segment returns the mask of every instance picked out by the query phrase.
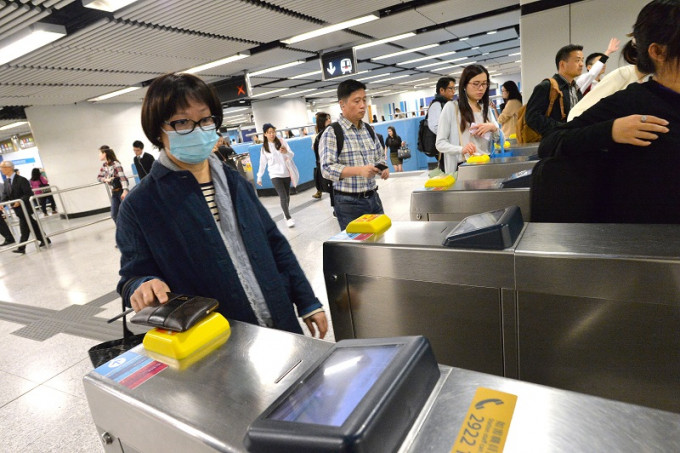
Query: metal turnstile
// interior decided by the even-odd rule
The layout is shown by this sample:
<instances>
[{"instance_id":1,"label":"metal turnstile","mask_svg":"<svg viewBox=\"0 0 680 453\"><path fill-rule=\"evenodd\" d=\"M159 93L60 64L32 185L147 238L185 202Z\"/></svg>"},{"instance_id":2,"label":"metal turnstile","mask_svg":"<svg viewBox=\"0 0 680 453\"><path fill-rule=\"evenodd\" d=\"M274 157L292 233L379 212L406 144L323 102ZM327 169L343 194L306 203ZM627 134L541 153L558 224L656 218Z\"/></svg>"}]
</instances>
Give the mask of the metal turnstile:
<instances>
[{"instance_id":1,"label":"metal turnstile","mask_svg":"<svg viewBox=\"0 0 680 453\"><path fill-rule=\"evenodd\" d=\"M514 247L501 251L449 249L440 245L442 235L456 224L447 222L395 222L389 230L371 242L334 238L324 243L324 272L336 339L419 334L430 338L437 358L442 363L680 413L680 237L679 225L527 224Z\"/></svg>"},{"instance_id":2,"label":"metal turnstile","mask_svg":"<svg viewBox=\"0 0 680 453\"><path fill-rule=\"evenodd\" d=\"M458 166L458 181L462 181L484 179L492 179L505 178L515 173L520 171L532 169L538 161L536 160L529 160L529 156L519 156L517 157L505 157L491 158L489 162L485 163L464 163Z\"/></svg>"},{"instance_id":3,"label":"metal turnstile","mask_svg":"<svg viewBox=\"0 0 680 453\"><path fill-rule=\"evenodd\" d=\"M209 356L181 371L171 368L162 369L134 389L92 371L84 379L84 388L92 415L106 452L144 453L165 452L247 452L243 441L250 423L309 367L331 347L330 343L302 336L232 321L232 333L227 342ZM596 451L636 452L643 451L680 451L680 415L456 368L440 366L441 378L398 452L405 453L448 453L456 440L476 390L485 387L516 395L517 401L508 432L504 451L508 453ZM141 345L132 350L142 356L146 353Z\"/></svg>"},{"instance_id":4,"label":"metal turnstile","mask_svg":"<svg viewBox=\"0 0 680 453\"><path fill-rule=\"evenodd\" d=\"M444 190L433 190L429 188L417 189L411 193L410 220L429 221L445 220L450 221L459 221L470 215L500 209L514 205L519 206L525 219L530 219L530 188L520 188L504 189L500 188L502 179L459 180L451 187Z\"/></svg>"}]
</instances>

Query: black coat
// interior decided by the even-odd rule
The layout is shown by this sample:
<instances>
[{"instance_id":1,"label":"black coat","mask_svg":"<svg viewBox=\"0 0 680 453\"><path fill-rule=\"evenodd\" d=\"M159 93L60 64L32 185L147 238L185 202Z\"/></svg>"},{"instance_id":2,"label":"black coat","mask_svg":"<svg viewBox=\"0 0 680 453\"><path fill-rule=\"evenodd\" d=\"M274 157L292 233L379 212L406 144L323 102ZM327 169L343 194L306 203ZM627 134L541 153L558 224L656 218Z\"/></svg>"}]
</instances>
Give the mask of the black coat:
<instances>
[{"instance_id":1,"label":"black coat","mask_svg":"<svg viewBox=\"0 0 680 453\"><path fill-rule=\"evenodd\" d=\"M549 106L549 99L551 86L549 80L544 80L535 87L529 100L526 105L526 122L531 128L543 136L559 125L565 123L570 110L572 106L570 101L569 86L565 80L557 74L552 76L557 82L560 89L563 95L565 119L561 120L561 111L558 98L555 102L550 117L545 117ZM578 90L578 100L582 98L581 90Z\"/></svg>"},{"instance_id":2,"label":"black coat","mask_svg":"<svg viewBox=\"0 0 680 453\"><path fill-rule=\"evenodd\" d=\"M143 153L140 157L135 156L134 160L134 164L136 168L138 176L139 176L140 180L149 174L152 166L155 160L154 157L147 153Z\"/></svg>"}]
</instances>

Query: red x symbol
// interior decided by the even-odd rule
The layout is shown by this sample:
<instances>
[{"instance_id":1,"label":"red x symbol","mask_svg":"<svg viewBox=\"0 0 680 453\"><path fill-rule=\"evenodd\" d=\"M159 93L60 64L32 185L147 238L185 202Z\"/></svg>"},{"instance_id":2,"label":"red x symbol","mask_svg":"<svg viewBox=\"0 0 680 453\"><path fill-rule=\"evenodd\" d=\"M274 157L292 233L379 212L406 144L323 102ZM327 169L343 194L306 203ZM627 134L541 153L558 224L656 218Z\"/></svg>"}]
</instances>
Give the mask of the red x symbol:
<instances>
[{"instance_id":1,"label":"red x symbol","mask_svg":"<svg viewBox=\"0 0 680 453\"><path fill-rule=\"evenodd\" d=\"M237 86L237 96L241 95L242 93L245 97L246 94L246 92L244 86L244 85L241 85Z\"/></svg>"}]
</instances>

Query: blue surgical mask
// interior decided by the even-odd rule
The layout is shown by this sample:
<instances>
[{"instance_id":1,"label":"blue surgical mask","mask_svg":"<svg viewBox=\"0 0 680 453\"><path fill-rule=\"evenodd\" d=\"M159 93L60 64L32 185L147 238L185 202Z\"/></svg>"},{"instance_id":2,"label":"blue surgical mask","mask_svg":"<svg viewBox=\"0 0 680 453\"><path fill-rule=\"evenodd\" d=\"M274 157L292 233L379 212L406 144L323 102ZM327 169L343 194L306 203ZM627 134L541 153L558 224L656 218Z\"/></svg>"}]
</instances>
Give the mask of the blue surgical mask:
<instances>
[{"instance_id":1,"label":"blue surgical mask","mask_svg":"<svg viewBox=\"0 0 680 453\"><path fill-rule=\"evenodd\" d=\"M209 157L215 144L219 138L215 130L215 125L206 131L197 126L191 133L182 136L175 131L162 130L167 134L169 141L169 152L181 162L189 164L194 164L202 162Z\"/></svg>"}]
</instances>

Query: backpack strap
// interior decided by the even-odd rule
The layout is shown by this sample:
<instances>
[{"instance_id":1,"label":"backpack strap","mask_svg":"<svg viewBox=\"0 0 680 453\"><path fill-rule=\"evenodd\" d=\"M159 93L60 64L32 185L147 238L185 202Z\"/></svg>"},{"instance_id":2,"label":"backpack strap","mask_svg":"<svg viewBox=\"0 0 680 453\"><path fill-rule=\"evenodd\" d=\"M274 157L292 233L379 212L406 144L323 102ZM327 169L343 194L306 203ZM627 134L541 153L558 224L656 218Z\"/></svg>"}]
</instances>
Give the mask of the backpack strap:
<instances>
[{"instance_id":1,"label":"backpack strap","mask_svg":"<svg viewBox=\"0 0 680 453\"><path fill-rule=\"evenodd\" d=\"M559 87L557 80L553 78L543 79L550 81L550 88L549 99L550 101L546 116L550 116L553 110L555 101L559 98L559 102L561 114L561 120L564 121L566 117L564 106L563 94Z\"/></svg>"},{"instance_id":2,"label":"backpack strap","mask_svg":"<svg viewBox=\"0 0 680 453\"><path fill-rule=\"evenodd\" d=\"M341 126L338 122L334 122L329 125L333 128L336 138L336 143L337 151L336 158L339 157L344 145L344 133ZM366 128L374 143L376 138L375 133L372 127L368 124L364 122L363 124Z\"/></svg>"}]
</instances>

